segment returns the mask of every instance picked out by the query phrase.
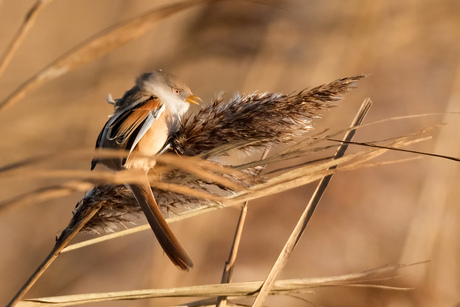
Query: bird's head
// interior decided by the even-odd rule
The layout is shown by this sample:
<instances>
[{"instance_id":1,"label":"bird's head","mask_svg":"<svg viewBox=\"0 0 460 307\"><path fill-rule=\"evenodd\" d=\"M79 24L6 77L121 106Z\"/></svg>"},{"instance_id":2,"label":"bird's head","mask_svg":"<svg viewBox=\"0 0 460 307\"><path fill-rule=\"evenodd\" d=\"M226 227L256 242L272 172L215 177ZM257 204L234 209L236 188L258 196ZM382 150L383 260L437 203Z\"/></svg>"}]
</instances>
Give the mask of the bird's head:
<instances>
[{"instance_id":1,"label":"bird's head","mask_svg":"<svg viewBox=\"0 0 460 307\"><path fill-rule=\"evenodd\" d=\"M156 70L153 72L140 75L136 80L136 86L142 91L147 93L152 96L157 97L163 102L165 103L172 113L180 116L186 112L191 104L199 104L200 98L194 95L186 84L175 76L161 70Z\"/></svg>"}]
</instances>

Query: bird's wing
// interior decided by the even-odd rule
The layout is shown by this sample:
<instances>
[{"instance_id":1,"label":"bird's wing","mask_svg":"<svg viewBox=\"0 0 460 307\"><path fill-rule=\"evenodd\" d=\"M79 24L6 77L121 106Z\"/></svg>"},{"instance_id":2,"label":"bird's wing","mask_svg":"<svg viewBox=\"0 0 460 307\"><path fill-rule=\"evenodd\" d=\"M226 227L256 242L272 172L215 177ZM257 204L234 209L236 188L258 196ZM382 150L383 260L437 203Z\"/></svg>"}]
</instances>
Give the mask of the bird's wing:
<instances>
[{"instance_id":1,"label":"bird's wing","mask_svg":"<svg viewBox=\"0 0 460 307\"><path fill-rule=\"evenodd\" d=\"M159 108L148 112L148 113L145 119L143 120L141 125L139 125L139 131L137 132L134 140L130 147L130 154L132 151L154 122L164 111L166 106L164 105L166 104L161 104Z\"/></svg>"},{"instance_id":2,"label":"bird's wing","mask_svg":"<svg viewBox=\"0 0 460 307\"><path fill-rule=\"evenodd\" d=\"M96 143L96 148L108 148L132 151L154 122L165 110L165 106L157 97L151 97L151 98L133 106L131 106L120 111L111 116L100 133ZM99 161L97 158L92 161L92 170Z\"/></svg>"},{"instance_id":3,"label":"bird's wing","mask_svg":"<svg viewBox=\"0 0 460 307\"><path fill-rule=\"evenodd\" d=\"M140 139L141 138L165 109L165 105L157 98L152 98L134 107L123 110L113 116L106 125L107 133L106 138L109 140L114 140L119 144L128 144L124 149L132 150Z\"/></svg>"}]
</instances>

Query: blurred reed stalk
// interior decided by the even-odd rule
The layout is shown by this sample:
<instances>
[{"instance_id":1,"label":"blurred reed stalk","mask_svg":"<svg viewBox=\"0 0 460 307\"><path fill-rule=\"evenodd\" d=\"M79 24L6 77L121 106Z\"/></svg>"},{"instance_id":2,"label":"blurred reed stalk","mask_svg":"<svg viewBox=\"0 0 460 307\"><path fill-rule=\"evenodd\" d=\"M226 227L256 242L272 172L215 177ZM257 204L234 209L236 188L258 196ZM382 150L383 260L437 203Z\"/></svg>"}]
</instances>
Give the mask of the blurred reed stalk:
<instances>
[{"instance_id":1,"label":"blurred reed stalk","mask_svg":"<svg viewBox=\"0 0 460 307\"><path fill-rule=\"evenodd\" d=\"M108 28L78 45L46 67L25 82L5 99L0 104L0 112L18 102L28 94L49 81L59 77L83 65L93 61L103 56L140 37L155 26L160 21L195 5L208 3L214 0L189 0L164 6L164 7L154 9L144 14L127 21L118 24ZM11 46L4 56L3 65L5 68L17 50L23 38L32 25L40 8L44 6L41 1L37 1L31 11L32 15L27 17L25 22ZM52 0L44 1L46 3Z\"/></svg>"},{"instance_id":2,"label":"blurred reed stalk","mask_svg":"<svg viewBox=\"0 0 460 307\"><path fill-rule=\"evenodd\" d=\"M309 153L325 150L332 145L321 146L317 145L327 140L337 141L334 137L338 134L318 135L297 143L292 143L312 128L311 120L320 116L305 109L299 110L299 105L311 106L314 111L325 110L334 105L328 103L339 100L363 75L336 80L332 83L291 95L274 94L270 93L236 96L229 102L224 103L221 97L194 117L188 119L175 139L172 151L179 152L182 156L167 155L154 158L164 165L151 174L151 185L157 195L163 195L163 203L166 210L178 203L184 202L197 204L167 220L178 220L198 214L288 190L330 176L337 172L406 161L404 160L375 163L367 162L390 150L398 150L420 154L420 152L400 148L424 140L420 136L428 131L377 142L342 142L369 147L360 152L330 161L304 165L295 165L287 170L281 170L263 178L255 176L263 165L302 157ZM49 256L14 299L10 302L10 306L15 305L77 233L82 229L98 231L110 230L118 224L130 222L132 218L129 214L137 215L133 199L119 183L128 180L135 182L137 175L134 171L115 176L106 172L93 173L69 170L30 169L47 158L35 157L0 169L0 176L34 176L38 178L61 178L65 183L30 192L0 205L0 210L32 201L48 200L77 191L92 189L80 202L68 227L63 231ZM159 21L194 5L210 3L210 1L186 1L165 6L109 28L77 46L29 79L0 104L0 111L12 105L43 84L96 59L140 37ZM78 296L37 299L20 302L19 306L38 306L53 301L59 306L119 299L138 299L150 297L181 296L223 296L254 295L264 283L264 294L287 294L318 286L365 286L385 289L396 288L378 285L363 285L359 278L387 272L392 273L401 266L390 266L358 274L311 280L296 280L249 283L193 287L185 289L165 289L103 294L85 294ZM234 150L266 149L276 144L292 144L287 150L267 158L229 167L203 160L218 157ZM0 62L0 76L4 72L39 13L51 0L36 1L27 15L24 22ZM143 226L73 246L73 250L82 246L110 239L140 230ZM228 134L235 130L234 121L248 128L242 133ZM110 156L127 154L100 151L95 156ZM91 158L93 153L79 153L75 155L82 159ZM255 112L259 114L253 122L247 115ZM289 243L293 248L300 237L296 236ZM282 100L291 110L280 104L267 108ZM459 158L433 155L457 161ZM300 223L301 233L306 224L305 220ZM62 158L67 155L60 154L53 156ZM328 40L335 44L341 40ZM260 113L264 108L271 112ZM266 130L259 129L260 122ZM328 56L337 57L331 51ZM255 301L262 302L263 296ZM271 118L277 121L263 121ZM245 114L238 119L238 114Z\"/></svg>"}]
</instances>

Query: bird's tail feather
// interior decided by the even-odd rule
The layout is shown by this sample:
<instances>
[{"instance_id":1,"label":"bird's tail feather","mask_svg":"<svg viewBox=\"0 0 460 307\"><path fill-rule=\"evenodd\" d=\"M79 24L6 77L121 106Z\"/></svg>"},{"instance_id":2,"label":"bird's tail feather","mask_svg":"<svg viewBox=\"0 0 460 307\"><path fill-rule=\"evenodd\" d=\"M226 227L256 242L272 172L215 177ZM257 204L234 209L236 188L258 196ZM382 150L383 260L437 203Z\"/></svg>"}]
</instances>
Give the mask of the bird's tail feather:
<instances>
[{"instance_id":1,"label":"bird's tail feather","mask_svg":"<svg viewBox=\"0 0 460 307\"><path fill-rule=\"evenodd\" d=\"M158 205L155 200L155 199L147 180L145 184L127 184L141 207L154 233L163 249L172 262L179 268L182 270L187 270L193 267L192 261L171 230L162 215Z\"/></svg>"}]
</instances>

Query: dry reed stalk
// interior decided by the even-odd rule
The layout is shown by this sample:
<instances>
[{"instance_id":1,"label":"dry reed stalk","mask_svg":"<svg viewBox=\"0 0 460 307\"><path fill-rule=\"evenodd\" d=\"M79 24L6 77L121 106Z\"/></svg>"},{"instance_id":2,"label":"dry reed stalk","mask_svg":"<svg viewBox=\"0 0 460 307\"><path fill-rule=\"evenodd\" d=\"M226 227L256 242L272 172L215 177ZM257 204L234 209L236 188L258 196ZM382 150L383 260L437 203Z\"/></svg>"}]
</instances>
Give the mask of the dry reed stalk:
<instances>
[{"instance_id":1,"label":"dry reed stalk","mask_svg":"<svg viewBox=\"0 0 460 307\"><path fill-rule=\"evenodd\" d=\"M102 293L95 293L54 297L37 298L22 301L16 306L25 307L58 306L71 306L90 303L113 301L168 297L203 297L226 296L234 298L248 297L255 296L263 283L261 281L227 284L217 284L165 289L151 289L127 291ZM372 282L396 278L392 276L381 278L381 275L393 274L398 270L423 263L416 263L407 265L401 264L391 265L387 265L357 273L329 277L315 278L292 279L276 281L271 291L272 295L287 295L293 293L307 293L313 289L323 287L363 287L380 289L405 291L412 290L411 288L396 287L377 284L373 284ZM195 306L205 306L203 305L192 305ZM184 306L192 306L187 304Z\"/></svg>"},{"instance_id":2,"label":"dry reed stalk","mask_svg":"<svg viewBox=\"0 0 460 307\"><path fill-rule=\"evenodd\" d=\"M62 253L67 252L81 248L107 241L113 239L118 238L136 233L142 231L146 230L150 230L150 226L148 224L144 224L136 227L101 236L91 239L77 243L69 245L61 251ZM168 224L183 220L189 218L222 208L223 206L213 206L211 205L198 208L171 216L166 218ZM109 225L104 225L106 230L111 228ZM108 219L104 219L104 223L106 223ZM118 220L113 222L118 223ZM99 225L99 223L96 224Z\"/></svg>"},{"instance_id":3,"label":"dry reed stalk","mask_svg":"<svg viewBox=\"0 0 460 307\"><path fill-rule=\"evenodd\" d=\"M274 285L277 278L284 268L291 254L304 232L306 227L321 199L333 175L333 173L322 178L318 184L317 188L311 198L299 220L276 261L264 282L252 306L257 307L263 306L264 302L270 293L272 288ZM361 124L368 112L372 104L371 99L366 99L363 103L352 123L350 127L351 128L358 126ZM338 159L342 157L347 149L348 144L342 144L338 149L333 159ZM351 141L356 131L352 129L344 136L344 141ZM328 170L333 170L337 168L337 164L328 168Z\"/></svg>"},{"instance_id":4,"label":"dry reed stalk","mask_svg":"<svg viewBox=\"0 0 460 307\"><path fill-rule=\"evenodd\" d=\"M388 149L372 148L332 161L311 165L303 166L266 180L259 180L256 175L261 168L236 170L208 161L186 156L196 154L199 149L206 152L205 156L210 157L224 152L221 148L227 150L257 147L267 148L280 142L292 142L293 138L311 129L311 117L318 117L309 106L303 109L309 115L305 116L300 114L298 103L317 105L317 111L330 107L329 102L341 99L341 95L354 86L354 82L363 76L336 80L332 83L301 92L296 95L266 94L244 96L236 98L227 106L220 99L209 108L205 108L194 117L186 121L177 135L171 150L183 153L182 157L163 155L155 158L159 164L158 170L161 174L152 174L151 184L158 203L167 209L176 204L191 203L191 214L204 212L216 209L215 204L232 205L255 198L262 197L308 183L338 171L330 168L346 162L354 168L359 168L362 163L389 150ZM112 184L136 179L137 174L128 172L112 177L102 172L93 178L82 173L76 177L112 183L98 185L85 196L79 204L69 225L58 238L55 248L14 299L12 306L18 301L64 248L78 231L84 229L97 232L114 230L117 224L129 223L132 216L140 212L132 195L122 184ZM255 112L255 118L259 114L265 119L260 122L259 130L253 131L257 127L245 118L241 119L247 126L242 136L235 132L225 139L217 133L212 133L212 129L237 129L239 122L233 123L225 116L212 116L219 113L220 108L234 108L243 112ZM34 164L29 160L2 169L1 174L15 171L26 165ZM221 142L200 144L204 140L196 135L198 127L208 134L208 140L214 138ZM403 146L411 142L406 136L386 143L387 147L393 145ZM219 119L214 126L204 125L207 115L212 120ZM268 116L274 109L286 122L275 118L271 121L272 116ZM99 152L97 156L124 155L127 153ZM278 127L279 131L272 131L268 140L266 126ZM279 106L284 102L288 104L293 102L297 109ZM304 151L295 148L296 154L290 157L299 157ZM257 103L268 104L267 108L258 108ZM67 176L66 171L58 171L59 176ZM213 173L224 177L216 179ZM265 164L264 160L260 160L257 165ZM121 236L124 232L119 232L115 237ZM161 163L169 166L162 168ZM246 136L251 132L251 138Z\"/></svg>"},{"instance_id":5,"label":"dry reed stalk","mask_svg":"<svg viewBox=\"0 0 460 307\"><path fill-rule=\"evenodd\" d=\"M458 220L454 222L446 222L445 216L449 216L449 220L454 216L458 216L458 211L453 210L452 207L457 207L458 200L451 199L458 187L458 168L452 167L452 163L439 163L433 160L428 162L427 171L428 175L422 182L416 205L417 209L410 223L401 254L400 259L435 259L429 268L422 268L419 276L430 276L429 286L425 288L428 296L435 297L429 301L434 305L447 303L445 299L440 299L440 288L445 297L456 297L458 293L458 274L448 274L446 270L457 273L459 267L458 260L458 254L454 252L457 242ZM453 161L460 161L460 142L452 140L452 132L460 132L460 120L451 121L450 131L442 129L437 136L433 151L447 153L459 157ZM447 114L458 114L459 105L460 89L460 63L457 61L456 73L445 109L444 119L447 123ZM447 251L441 252L447 247Z\"/></svg>"},{"instance_id":6,"label":"dry reed stalk","mask_svg":"<svg viewBox=\"0 0 460 307\"><path fill-rule=\"evenodd\" d=\"M89 198L85 198L86 204L74 213L74 217L68 227L58 239L58 249L55 248L44 263L36 270L41 274L57 256L60 251L65 247L73 236L86 225L91 225L91 219L95 217L101 212L101 208L113 206L118 198L122 208L126 209L126 206L133 206L134 200L128 192L119 185L111 187L106 184L101 186L106 191L98 195L93 190L89 194ZM301 176L309 174L305 166L303 172L291 171L291 180L295 181L294 186L290 181L289 177L284 174L274 178L277 182L275 191L269 185L268 192L266 187L263 188L257 187L267 185L264 183L255 185L258 189L258 195L253 195L249 189L228 197L224 204L231 205L235 203L268 195L277 191L287 190L294 187L307 183ZM380 155L390 149L371 148L366 151L364 151L353 154L351 160L348 156L335 160L336 163L324 162L321 167L315 166L308 166L310 173L312 167L317 169L315 176L310 176L308 180L313 181L332 173L330 167L345 161L350 161L362 159L362 161L369 161L369 156L373 157ZM402 138L395 141L400 147L406 144L401 141L407 138ZM116 197L106 193L114 193L117 188L121 189ZM33 276L28 282L35 282L39 277ZM107 226L111 222L99 217L106 223L102 226ZM359 164L355 164L352 169L361 168ZM31 287L25 285L22 291L26 291ZM177 195L170 194L165 197L177 197ZM285 177L280 182L278 177ZM116 208L115 211L120 211L120 208ZM88 219L88 213L92 216ZM102 238L99 242L105 241ZM341 168L346 170L346 166ZM201 212L206 212L206 208ZM178 197L182 199L183 195ZM94 228L101 225L95 225ZM411 143L411 140L406 143ZM121 211L124 214L128 213ZM121 234L116 235L121 237ZM158 195L165 195L161 193Z\"/></svg>"},{"instance_id":7,"label":"dry reed stalk","mask_svg":"<svg viewBox=\"0 0 460 307\"><path fill-rule=\"evenodd\" d=\"M248 207L248 202L244 202L242 206L235 233L228 259L225 263L223 273L222 272L221 284L227 284L231 282L235 265L235 263L241 239L244 224L246 219ZM226 296L217 296L216 307L226 307L228 297Z\"/></svg>"},{"instance_id":8,"label":"dry reed stalk","mask_svg":"<svg viewBox=\"0 0 460 307\"><path fill-rule=\"evenodd\" d=\"M26 35L33 25L36 18L41 10L53 0L37 0L30 10L27 13L21 26L4 53L0 61L0 77L1 77L14 56L14 55L19 48Z\"/></svg>"},{"instance_id":9,"label":"dry reed stalk","mask_svg":"<svg viewBox=\"0 0 460 307\"><path fill-rule=\"evenodd\" d=\"M159 205L191 202L190 196L201 205L217 199L205 191L212 188L219 197L229 193L242 192L247 189L239 189L245 185L252 185L258 181L254 177L254 170L249 169L245 170L247 176L241 177L242 172L229 169L208 161L200 161L192 156L223 147L227 148L236 142L241 150L253 147L267 147L282 142L291 142L295 136L299 136L312 129L311 120L319 116L319 111L333 106L330 102L342 99L342 95L354 87L355 82L365 76L365 75L340 79L327 84L303 91L295 95L269 94L254 94L246 96L236 96L228 104L219 99L209 107L203 108L197 115L184 121L173 141L172 150L185 156L171 158L162 155L152 158L159 162L176 167L160 176L156 174L157 181L150 178ZM133 197L121 183L130 182L137 182L139 175L134 169L121 172L114 173L101 172L90 175L85 172L74 172L73 179L77 178L86 180L95 179L113 183L109 185L99 185L89 192L78 205L68 226L57 239L54 249L7 306L14 306L25 294L73 237L83 228L96 231L100 228L110 227L117 218L120 223L127 222L129 214L135 214L139 211L134 204ZM41 176L70 176L69 171L57 171L39 172ZM15 170L19 166L27 165L30 161L2 168L2 175ZM227 178L220 178L209 172L201 172L206 168L226 174ZM163 177L177 182L160 182ZM89 49L85 44L83 55ZM28 170L30 175L39 173ZM208 152L205 157L211 157ZM188 163L191 158L193 163Z\"/></svg>"},{"instance_id":10,"label":"dry reed stalk","mask_svg":"<svg viewBox=\"0 0 460 307\"><path fill-rule=\"evenodd\" d=\"M100 205L89 208L89 210L81 214L81 218L79 219L78 223L73 223L67 228L63 232L60 237L60 244L56 244L50 253L29 278L21 288L15 295L7 305L7 307L11 307L16 305L41 276L52 263L58 256L64 247L68 245L68 244L82 228L96 213L102 207L103 203L98 204Z\"/></svg>"},{"instance_id":11,"label":"dry reed stalk","mask_svg":"<svg viewBox=\"0 0 460 307\"><path fill-rule=\"evenodd\" d=\"M22 177L26 174L20 169L30 166L34 166L47 161L64 161L69 159L90 159L95 156L98 157L122 157L126 154L110 151L106 152L105 150L95 155L92 150L74 151L31 158L4 166L0 168L0 177L9 178L18 177ZM19 205L25 205L34 202L53 199L73 192L71 191L88 191L91 183L70 181L61 185L47 187L26 193L0 203L0 212L9 208ZM312 136L313 140L294 144L288 149L271 157L267 158L262 162L270 164L306 155L313 152L317 152L332 146L309 148L314 144L327 140L335 142L343 142L332 137L349 130L345 129L323 136ZM459 158L451 156L397 148L390 143L386 144L379 144L376 142L359 142L349 141L348 144L412 153L422 156L431 156L455 161L459 161ZM436 113L394 117L365 124L355 128L359 129L390 121L412 119L427 116L435 116L451 114L460 114L457 112L450 112L448 113ZM245 169L254 167L263 163L260 161L253 161L234 167L237 169ZM276 169L266 174L272 174L289 169L302 167L304 165L296 165L281 169ZM383 165L394 162L390 161L372 165L372 166ZM321 159L313 162L317 163L329 158L326 157ZM175 161L170 159L162 161L172 163ZM307 147L302 149L301 145ZM346 169L352 170L350 166ZM94 174L88 173L90 177ZM91 178L90 182L95 182ZM361 165L360 167L369 167ZM206 167L213 166L211 164Z\"/></svg>"},{"instance_id":12,"label":"dry reed stalk","mask_svg":"<svg viewBox=\"0 0 460 307\"><path fill-rule=\"evenodd\" d=\"M246 219L248 208L248 200L242 205L240 214L236 228L234 237L228 259L225 263L223 272L221 280L221 283L230 283L232 279L235 266L235 263L241 239L244 224ZM227 303L227 296L220 296L217 298L216 307L225 307ZM264 160L267 156L270 150L265 150L260 160ZM261 168L259 172L263 170Z\"/></svg>"},{"instance_id":13,"label":"dry reed stalk","mask_svg":"<svg viewBox=\"0 0 460 307\"><path fill-rule=\"evenodd\" d=\"M212 2L212 0L189 0L168 5L161 8L154 9L145 14L113 26L105 30L77 46L62 56L29 79L18 88L3 101L0 104L0 111L16 103L23 98L29 93L49 81L65 74L112 51L133 40L137 39L148 31L159 21L196 5Z\"/></svg>"},{"instance_id":14,"label":"dry reed stalk","mask_svg":"<svg viewBox=\"0 0 460 307\"><path fill-rule=\"evenodd\" d=\"M373 164L366 163L372 158L375 158L385 153L391 149L370 148L370 149L346 156L332 161L320 163L320 165L311 165L303 166L299 169L291 171L267 180L266 182L256 184L245 191L225 197L222 203L214 204L216 203L203 203L203 200L194 199L201 204L197 206L192 206L190 210L178 213L174 216L167 218L168 223L184 219L225 207L231 206L242 202L267 196L276 193L286 191L299 186L318 180L327 175L338 172L350 171L367 167L372 167L397 163L403 163L420 157L380 162ZM114 234L109 234L72 245L68 250L76 249L149 229L148 225L143 225L133 228L120 231ZM125 198L123 202L125 207L131 206L135 204L134 200L127 190L120 186L116 186L122 190ZM96 203L109 198L104 194L109 192L111 188L102 184L99 188L108 190L101 193L102 199L92 199ZM408 139L403 137L395 140L401 146L413 144L414 140L410 140L402 144L400 139ZM339 169L334 170L327 170L331 167L339 164L341 165ZM174 194L166 194L173 199L178 196ZM160 198L163 193L160 193L155 195ZM415 141L425 140L423 139L417 139ZM352 162L345 165L345 162ZM177 199L182 199L183 195Z\"/></svg>"},{"instance_id":15,"label":"dry reed stalk","mask_svg":"<svg viewBox=\"0 0 460 307\"><path fill-rule=\"evenodd\" d=\"M180 153L181 158L164 155L155 157L156 161L169 165L174 165L181 168L181 172L162 173L162 180L150 180L159 204L167 207L173 203L182 204L197 203L198 207L209 204L209 201L223 201L225 196L227 201L232 201L226 191L232 191L232 195L240 195L249 189L241 187L258 185L257 170L248 169L232 172L231 168L220 166L221 175L215 177L208 171L202 174L196 171L197 167L212 165L214 171L218 168L217 164L197 159L195 156L215 157L216 152L222 152L222 147L227 151L237 147L241 150L257 147L267 148L278 143L292 142L294 137L300 136L312 129L312 119L320 117L319 111L335 106L331 102L340 100L345 93L355 87L355 82L365 76L364 75L339 79L330 83L289 95L263 93L243 96L236 96L227 103L220 97L209 106L202 109L195 115L184 120L179 131L174 137L170 151ZM95 194L103 201L110 198L110 188L99 185ZM129 212L135 204L128 195L123 212ZM209 192L211 189L216 197L199 195L200 190ZM185 185L182 195L178 191L178 185ZM121 191L125 191L125 195L131 194L122 187L117 187ZM201 176L201 179L186 174L193 173ZM104 197L104 191L109 193L108 197ZM188 198L184 195L191 195L193 199ZM98 201L91 197L90 202ZM182 165L176 164L183 159ZM172 184L173 189L166 186ZM128 178L123 177L124 183ZM185 168L190 164L190 169ZM226 177L222 178L223 173ZM185 192L188 187L189 191ZM85 204L84 200L81 205Z\"/></svg>"}]
</instances>

